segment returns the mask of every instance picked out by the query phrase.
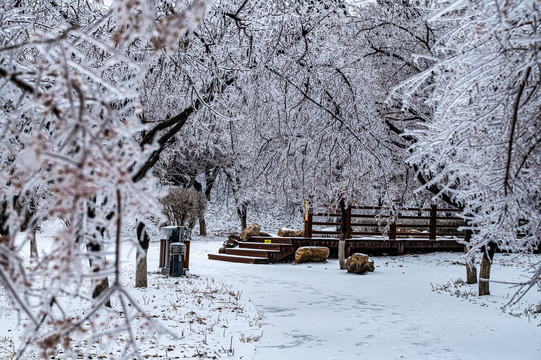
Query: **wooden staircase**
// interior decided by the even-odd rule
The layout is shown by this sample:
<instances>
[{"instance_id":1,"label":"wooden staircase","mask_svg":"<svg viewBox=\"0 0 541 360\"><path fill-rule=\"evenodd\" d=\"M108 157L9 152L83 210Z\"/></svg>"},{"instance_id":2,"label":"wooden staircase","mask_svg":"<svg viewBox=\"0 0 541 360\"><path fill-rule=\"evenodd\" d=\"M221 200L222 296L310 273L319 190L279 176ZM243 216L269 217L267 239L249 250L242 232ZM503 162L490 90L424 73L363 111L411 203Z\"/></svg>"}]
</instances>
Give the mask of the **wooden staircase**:
<instances>
[{"instance_id":1,"label":"wooden staircase","mask_svg":"<svg viewBox=\"0 0 541 360\"><path fill-rule=\"evenodd\" d=\"M250 242L239 242L239 247L225 249L225 254L208 254L208 258L212 260L256 264L261 264L276 263L295 252L295 251L290 239L273 237L262 237L258 236L250 238Z\"/></svg>"}]
</instances>

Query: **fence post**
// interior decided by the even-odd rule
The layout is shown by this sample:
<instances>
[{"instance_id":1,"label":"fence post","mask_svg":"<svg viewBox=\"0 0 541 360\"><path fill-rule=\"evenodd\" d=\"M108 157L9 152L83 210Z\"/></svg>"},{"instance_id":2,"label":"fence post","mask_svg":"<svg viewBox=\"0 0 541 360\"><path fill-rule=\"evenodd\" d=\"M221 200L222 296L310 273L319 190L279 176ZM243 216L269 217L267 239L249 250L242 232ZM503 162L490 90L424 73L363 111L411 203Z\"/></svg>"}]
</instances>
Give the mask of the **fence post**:
<instances>
[{"instance_id":1,"label":"fence post","mask_svg":"<svg viewBox=\"0 0 541 360\"><path fill-rule=\"evenodd\" d=\"M350 202L346 210L346 214L347 218L346 219L347 223L346 228L346 237L347 239L351 238L352 228L352 206Z\"/></svg>"},{"instance_id":2,"label":"fence post","mask_svg":"<svg viewBox=\"0 0 541 360\"><path fill-rule=\"evenodd\" d=\"M433 204L431 205L430 214L430 231L429 229L430 235L429 234L430 240L436 240L437 228L437 205Z\"/></svg>"},{"instance_id":3,"label":"fence post","mask_svg":"<svg viewBox=\"0 0 541 360\"><path fill-rule=\"evenodd\" d=\"M396 236L397 231L396 222L394 222L390 224L389 234L388 232L389 241L390 240L396 240Z\"/></svg>"},{"instance_id":4,"label":"fence post","mask_svg":"<svg viewBox=\"0 0 541 360\"><path fill-rule=\"evenodd\" d=\"M313 237L312 236L312 217L313 215L309 200L306 200L305 209L305 220L304 233L304 237L309 238Z\"/></svg>"}]
</instances>

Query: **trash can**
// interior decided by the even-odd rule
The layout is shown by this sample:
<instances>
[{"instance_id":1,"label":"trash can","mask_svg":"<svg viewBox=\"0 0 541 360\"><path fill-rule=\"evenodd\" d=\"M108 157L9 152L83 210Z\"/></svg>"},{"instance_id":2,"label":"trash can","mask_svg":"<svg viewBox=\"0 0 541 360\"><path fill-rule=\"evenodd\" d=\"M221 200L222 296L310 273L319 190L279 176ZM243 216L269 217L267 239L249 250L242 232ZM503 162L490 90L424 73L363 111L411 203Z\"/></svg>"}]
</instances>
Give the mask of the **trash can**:
<instances>
[{"instance_id":1,"label":"trash can","mask_svg":"<svg viewBox=\"0 0 541 360\"><path fill-rule=\"evenodd\" d=\"M166 226L161 228L161 232L163 236L167 238L172 240L172 242L183 242L189 230L189 229L183 226Z\"/></svg>"},{"instance_id":2,"label":"trash can","mask_svg":"<svg viewBox=\"0 0 541 360\"><path fill-rule=\"evenodd\" d=\"M170 254L169 275L172 277L179 277L185 274L184 265L184 259L186 252L186 245L180 242L170 243Z\"/></svg>"},{"instance_id":3,"label":"trash can","mask_svg":"<svg viewBox=\"0 0 541 360\"><path fill-rule=\"evenodd\" d=\"M163 274L170 274L171 254L170 246L175 243L183 243L186 247L183 258L183 263L182 265L184 274L189 268L189 258L190 242L189 238L191 234L191 229L183 226L167 226L161 228L162 237L160 241L159 271Z\"/></svg>"}]
</instances>

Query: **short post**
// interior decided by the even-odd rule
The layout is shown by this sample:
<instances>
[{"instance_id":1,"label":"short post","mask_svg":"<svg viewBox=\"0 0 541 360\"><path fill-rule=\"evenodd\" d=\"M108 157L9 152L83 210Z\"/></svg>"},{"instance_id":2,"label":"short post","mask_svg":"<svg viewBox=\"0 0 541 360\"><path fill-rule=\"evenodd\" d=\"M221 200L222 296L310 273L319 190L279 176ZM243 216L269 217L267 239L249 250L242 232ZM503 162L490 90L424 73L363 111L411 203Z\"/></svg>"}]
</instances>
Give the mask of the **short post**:
<instances>
[{"instance_id":1,"label":"short post","mask_svg":"<svg viewBox=\"0 0 541 360\"><path fill-rule=\"evenodd\" d=\"M389 240L396 240L397 234L397 229L396 222L393 221L390 225L389 233L388 234Z\"/></svg>"},{"instance_id":2,"label":"short post","mask_svg":"<svg viewBox=\"0 0 541 360\"><path fill-rule=\"evenodd\" d=\"M190 240L186 239L184 241L185 246L186 244L186 249L183 264L184 271L189 270L190 248Z\"/></svg>"},{"instance_id":3,"label":"short post","mask_svg":"<svg viewBox=\"0 0 541 360\"><path fill-rule=\"evenodd\" d=\"M430 214L430 221L429 234L430 240L436 240L437 228L437 205L433 204L431 205Z\"/></svg>"},{"instance_id":4,"label":"short post","mask_svg":"<svg viewBox=\"0 0 541 360\"><path fill-rule=\"evenodd\" d=\"M169 272L170 255L169 251L170 245L172 242L170 238L166 238L164 239L160 239L160 250L159 267L161 272L165 274Z\"/></svg>"},{"instance_id":5,"label":"short post","mask_svg":"<svg viewBox=\"0 0 541 360\"><path fill-rule=\"evenodd\" d=\"M309 238L313 237L312 236L312 219L313 215L309 200L306 200L305 209L305 220L304 233L304 237Z\"/></svg>"},{"instance_id":6,"label":"short post","mask_svg":"<svg viewBox=\"0 0 541 360\"><path fill-rule=\"evenodd\" d=\"M350 239L351 238L352 228L352 206L350 202L346 210L346 239Z\"/></svg>"}]
</instances>

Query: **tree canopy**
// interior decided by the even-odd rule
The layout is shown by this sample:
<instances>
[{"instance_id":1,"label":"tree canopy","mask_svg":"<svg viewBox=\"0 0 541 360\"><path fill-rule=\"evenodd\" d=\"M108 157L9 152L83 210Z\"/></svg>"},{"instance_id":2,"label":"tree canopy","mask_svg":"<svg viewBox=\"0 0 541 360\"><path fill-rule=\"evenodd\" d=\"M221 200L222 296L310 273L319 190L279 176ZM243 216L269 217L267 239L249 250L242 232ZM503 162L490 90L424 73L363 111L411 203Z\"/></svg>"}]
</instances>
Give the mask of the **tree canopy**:
<instances>
[{"instance_id":1,"label":"tree canopy","mask_svg":"<svg viewBox=\"0 0 541 360\"><path fill-rule=\"evenodd\" d=\"M207 189L207 198L216 179L223 180L242 217L251 203L265 199L301 209L308 196L318 205L338 200L340 188L348 187L348 199L376 205L401 206L441 201L458 206L472 234L470 254L496 246L505 251L530 252L539 246L541 236L540 65L540 7L538 1L462 0L440 3L429 1L286 1L280 0L154 1L4 0L0 5L0 154L2 190L0 197L0 280L18 309L29 319L25 345L36 341L46 352L68 344L71 330L94 331L92 314L102 313L110 296L117 293L123 306L132 302L128 290L119 282L119 245L136 237L123 234L127 219L140 221L161 210L156 183ZM28 268L19 254L31 235L21 231L36 229L46 218L61 217L68 224L55 235L54 248ZM100 297L93 299L80 289L87 278L97 282L111 276L114 284ZM73 320L62 311L74 298L86 300L85 315ZM522 290L541 285L541 264L536 264ZM132 340L126 346L126 358L138 353L131 329L137 324L125 323ZM116 261L105 260L113 252Z\"/></svg>"}]
</instances>

